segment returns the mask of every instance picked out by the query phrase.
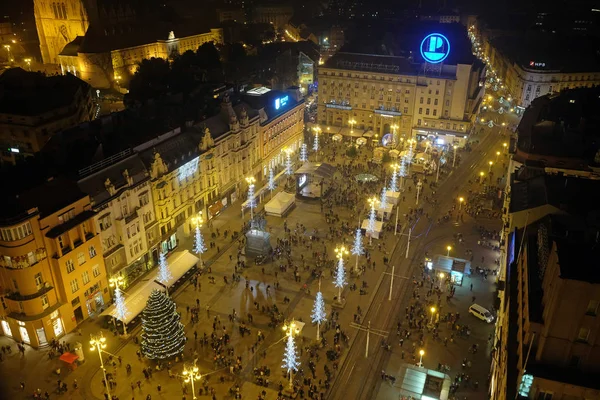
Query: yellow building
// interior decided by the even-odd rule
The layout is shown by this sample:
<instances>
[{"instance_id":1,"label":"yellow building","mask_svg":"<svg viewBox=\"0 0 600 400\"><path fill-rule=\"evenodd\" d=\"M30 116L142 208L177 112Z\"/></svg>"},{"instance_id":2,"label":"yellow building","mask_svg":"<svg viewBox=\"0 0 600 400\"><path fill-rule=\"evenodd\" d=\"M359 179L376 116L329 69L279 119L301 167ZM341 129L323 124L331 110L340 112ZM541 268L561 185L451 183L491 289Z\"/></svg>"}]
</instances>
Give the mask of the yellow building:
<instances>
[{"instance_id":1,"label":"yellow building","mask_svg":"<svg viewBox=\"0 0 600 400\"><path fill-rule=\"evenodd\" d=\"M462 144L470 129L476 103L483 91L479 86L482 70L469 64L445 65L439 69L416 63L407 58L399 57L337 52L318 69L319 83L318 124L324 127L343 127L342 134L360 136L366 131L371 131L380 138L389 133L396 133L401 138L417 137L421 138L434 137L446 143Z\"/></svg>"},{"instance_id":2,"label":"yellow building","mask_svg":"<svg viewBox=\"0 0 600 400\"><path fill-rule=\"evenodd\" d=\"M2 307L1 322L4 334L35 347L47 345L51 339L60 337L76 328L78 323L99 312L109 298L104 261L101 254L102 245L95 228L89 197L78 189L75 183L61 179L51 179L46 183L22 193L10 204L3 206L0 233L0 277L4 295Z\"/></svg>"}]
</instances>

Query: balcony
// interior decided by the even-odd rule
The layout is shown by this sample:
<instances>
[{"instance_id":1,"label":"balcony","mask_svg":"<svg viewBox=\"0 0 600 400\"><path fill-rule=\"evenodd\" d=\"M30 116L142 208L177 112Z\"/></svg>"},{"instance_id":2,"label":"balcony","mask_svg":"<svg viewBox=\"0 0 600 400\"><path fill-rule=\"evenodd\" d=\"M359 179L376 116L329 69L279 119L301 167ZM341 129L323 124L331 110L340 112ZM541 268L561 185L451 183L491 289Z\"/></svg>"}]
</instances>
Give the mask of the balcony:
<instances>
[{"instance_id":1,"label":"balcony","mask_svg":"<svg viewBox=\"0 0 600 400\"><path fill-rule=\"evenodd\" d=\"M33 257L26 255L14 257L0 257L0 266L9 269L22 269L34 266L35 265L47 257L46 250L45 248L38 248L34 253Z\"/></svg>"},{"instance_id":2,"label":"balcony","mask_svg":"<svg viewBox=\"0 0 600 400\"><path fill-rule=\"evenodd\" d=\"M23 301L32 300L39 297L48 292L54 289L49 283L50 282L45 282L43 286L36 292L32 294L27 295L23 295L18 292L12 292L8 293L5 297L10 300L17 301Z\"/></svg>"},{"instance_id":3,"label":"balcony","mask_svg":"<svg viewBox=\"0 0 600 400\"><path fill-rule=\"evenodd\" d=\"M90 240L96 235L92 232L88 232L85 234L85 238L86 240Z\"/></svg>"},{"instance_id":4,"label":"balcony","mask_svg":"<svg viewBox=\"0 0 600 400\"><path fill-rule=\"evenodd\" d=\"M132 213L131 213L127 216L124 218L125 222L125 224L128 224L137 218L138 218L138 212L137 214L138 208L135 208Z\"/></svg>"}]
</instances>

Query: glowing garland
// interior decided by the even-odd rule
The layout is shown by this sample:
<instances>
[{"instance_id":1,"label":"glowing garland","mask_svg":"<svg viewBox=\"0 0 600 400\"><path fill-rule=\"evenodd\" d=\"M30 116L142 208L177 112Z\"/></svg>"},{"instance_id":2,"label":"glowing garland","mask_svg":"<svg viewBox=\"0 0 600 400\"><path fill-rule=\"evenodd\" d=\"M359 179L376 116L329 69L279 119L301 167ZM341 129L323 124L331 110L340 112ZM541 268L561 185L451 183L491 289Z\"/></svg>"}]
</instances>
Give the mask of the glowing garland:
<instances>
[{"instance_id":1,"label":"glowing garland","mask_svg":"<svg viewBox=\"0 0 600 400\"><path fill-rule=\"evenodd\" d=\"M163 360L183 353L184 347L187 339L186 338L183 325L180 321L180 316L177 312L175 303L163 292L157 290L153 290L142 313L142 331L141 351L144 356L150 359L157 360Z\"/></svg>"},{"instance_id":2,"label":"glowing garland","mask_svg":"<svg viewBox=\"0 0 600 400\"><path fill-rule=\"evenodd\" d=\"M172 278L168 264L164 253L160 253L159 257L159 261L158 272L157 280L164 285L167 286L169 282Z\"/></svg>"},{"instance_id":3,"label":"glowing garland","mask_svg":"<svg viewBox=\"0 0 600 400\"><path fill-rule=\"evenodd\" d=\"M207 249L205 246L204 240L199 226L197 224L195 232L195 238L193 250L196 254L203 254Z\"/></svg>"}]
</instances>

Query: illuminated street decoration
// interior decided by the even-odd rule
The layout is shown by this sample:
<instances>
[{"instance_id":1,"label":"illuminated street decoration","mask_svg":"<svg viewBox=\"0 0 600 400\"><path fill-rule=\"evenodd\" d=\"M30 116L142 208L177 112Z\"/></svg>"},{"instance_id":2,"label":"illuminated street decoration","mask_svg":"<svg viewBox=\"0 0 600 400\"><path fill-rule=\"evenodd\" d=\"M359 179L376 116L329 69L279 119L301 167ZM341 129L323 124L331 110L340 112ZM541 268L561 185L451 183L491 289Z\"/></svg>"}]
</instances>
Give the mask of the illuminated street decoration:
<instances>
[{"instance_id":1,"label":"illuminated street decoration","mask_svg":"<svg viewBox=\"0 0 600 400\"><path fill-rule=\"evenodd\" d=\"M192 177L194 174L198 169L198 162L199 158L198 157L194 159L183 165L179 168L179 180L180 182L184 180L189 177Z\"/></svg>"},{"instance_id":2,"label":"illuminated street decoration","mask_svg":"<svg viewBox=\"0 0 600 400\"><path fill-rule=\"evenodd\" d=\"M433 33L426 36L421 43L420 50L422 57L428 62L432 64L440 63L445 60L448 56L450 52L450 44L448 39L444 35L437 33Z\"/></svg>"}]
</instances>

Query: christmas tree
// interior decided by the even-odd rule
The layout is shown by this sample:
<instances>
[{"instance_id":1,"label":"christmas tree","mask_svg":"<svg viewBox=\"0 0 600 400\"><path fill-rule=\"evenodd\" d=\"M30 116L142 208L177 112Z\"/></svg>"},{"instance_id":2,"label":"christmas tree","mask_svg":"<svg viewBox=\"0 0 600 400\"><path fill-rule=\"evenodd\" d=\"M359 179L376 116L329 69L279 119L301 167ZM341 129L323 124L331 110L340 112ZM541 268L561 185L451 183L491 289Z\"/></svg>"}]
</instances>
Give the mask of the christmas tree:
<instances>
[{"instance_id":1,"label":"christmas tree","mask_svg":"<svg viewBox=\"0 0 600 400\"><path fill-rule=\"evenodd\" d=\"M125 323L128 312L121 289L117 286L114 293L115 295L115 306L116 316L123 324L124 334L127 335L126 323Z\"/></svg>"},{"instance_id":2,"label":"christmas tree","mask_svg":"<svg viewBox=\"0 0 600 400\"><path fill-rule=\"evenodd\" d=\"M195 253L200 255L204 253L207 249L205 246L204 240L200 229L199 225L196 226L195 234L195 238L193 250Z\"/></svg>"},{"instance_id":3,"label":"christmas tree","mask_svg":"<svg viewBox=\"0 0 600 400\"><path fill-rule=\"evenodd\" d=\"M321 340L320 339L320 324L326 320L325 303L320 289L316 294L315 300L311 316L312 322L317 324L317 341Z\"/></svg>"},{"instance_id":4,"label":"christmas tree","mask_svg":"<svg viewBox=\"0 0 600 400\"><path fill-rule=\"evenodd\" d=\"M175 303L163 292L157 290L153 290L142 313L142 334L141 351L144 356L153 360L163 360L182 353L184 349L186 338L183 325L180 321L180 316L177 312Z\"/></svg>"},{"instance_id":5,"label":"christmas tree","mask_svg":"<svg viewBox=\"0 0 600 400\"><path fill-rule=\"evenodd\" d=\"M316 153L319 149L319 138L318 133L315 133L313 147L313 149Z\"/></svg>"},{"instance_id":6,"label":"christmas tree","mask_svg":"<svg viewBox=\"0 0 600 400\"><path fill-rule=\"evenodd\" d=\"M297 357L294 340L292 334L288 334L288 337L284 354L283 363L282 368L286 369L290 375L290 379L289 383L291 389L292 386L293 376L293 372L298 370L300 363L297 359Z\"/></svg>"},{"instance_id":7,"label":"christmas tree","mask_svg":"<svg viewBox=\"0 0 600 400\"><path fill-rule=\"evenodd\" d=\"M334 286L338 288L338 302L342 303L341 296L341 292L343 287L347 284L346 279L343 258L339 258L338 263L337 269L336 270L336 274L334 282Z\"/></svg>"},{"instance_id":8,"label":"christmas tree","mask_svg":"<svg viewBox=\"0 0 600 400\"><path fill-rule=\"evenodd\" d=\"M168 264L164 253L160 253L159 257L159 261L158 272L157 280L164 285L167 287L169 282L172 278Z\"/></svg>"},{"instance_id":9,"label":"christmas tree","mask_svg":"<svg viewBox=\"0 0 600 400\"><path fill-rule=\"evenodd\" d=\"M308 161L307 146L304 142L301 146L300 153L300 161L304 162Z\"/></svg>"},{"instance_id":10,"label":"christmas tree","mask_svg":"<svg viewBox=\"0 0 600 400\"><path fill-rule=\"evenodd\" d=\"M293 174L293 167L291 157L291 151L287 151L286 154L286 175L290 176L291 175Z\"/></svg>"},{"instance_id":11,"label":"christmas tree","mask_svg":"<svg viewBox=\"0 0 600 400\"><path fill-rule=\"evenodd\" d=\"M392 192L396 192L398 191L397 180L397 164L396 167L394 167L391 177L391 179L389 189Z\"/></svg>"},{"instance_id":12,"label":"christmas tree","mask_svg":"<svg viewBox=\"0 0 600 400\"><path fill-rule=\"evenodd\" d=\"M356 255L356 260L355 271L358 272L358 266L359 256L363 254L364 250L362 242L362 232L360 228L357 228L355 236L355 239L354 244L351 250L351 254Z\"/></svg>"},{"instance_id":13,"label":"christmas tree","mask_svg":"<svg viewBox=\"0 0 600 400\"><path fill-rule=\"evenodd\" d=\"M380 205L379 207L381 211L382 209L382 214L384 213L387 208L387 188L385 187L383 187L381 195ZM383 216L382 219L383 221Z\"/></svg>"}]
</instances>

